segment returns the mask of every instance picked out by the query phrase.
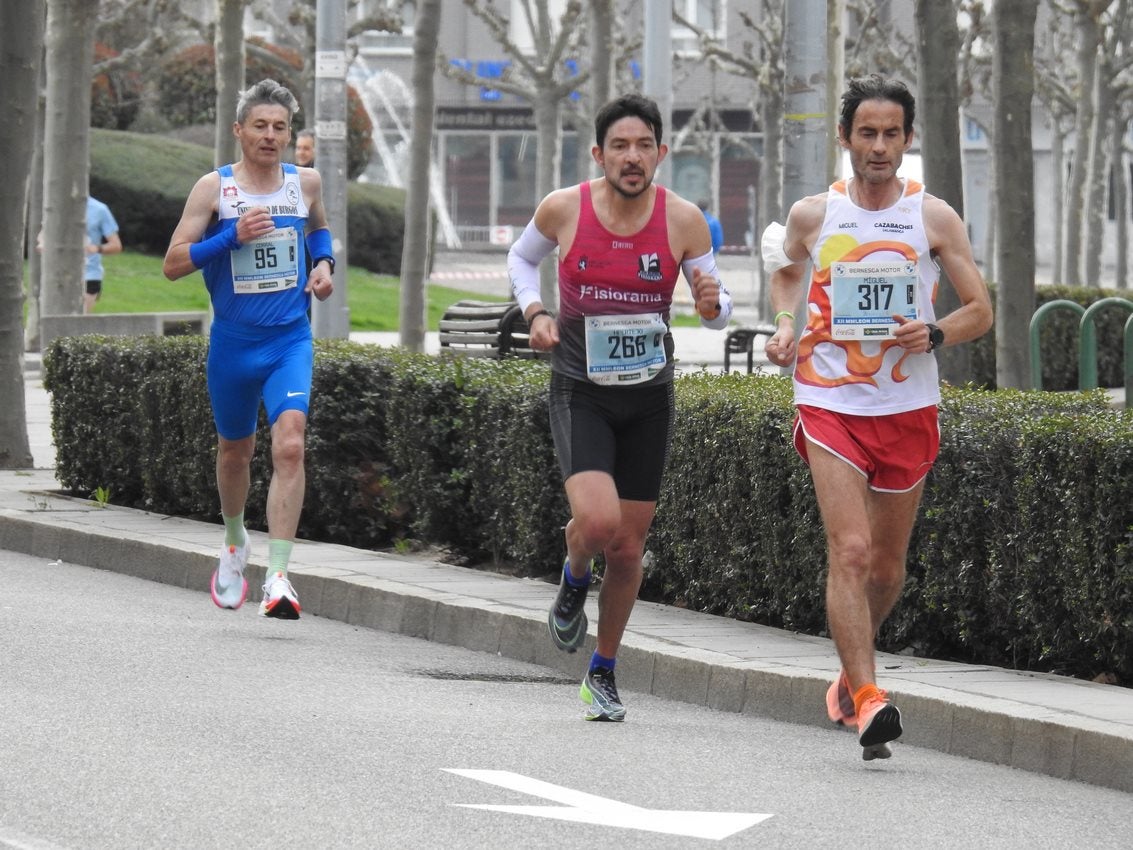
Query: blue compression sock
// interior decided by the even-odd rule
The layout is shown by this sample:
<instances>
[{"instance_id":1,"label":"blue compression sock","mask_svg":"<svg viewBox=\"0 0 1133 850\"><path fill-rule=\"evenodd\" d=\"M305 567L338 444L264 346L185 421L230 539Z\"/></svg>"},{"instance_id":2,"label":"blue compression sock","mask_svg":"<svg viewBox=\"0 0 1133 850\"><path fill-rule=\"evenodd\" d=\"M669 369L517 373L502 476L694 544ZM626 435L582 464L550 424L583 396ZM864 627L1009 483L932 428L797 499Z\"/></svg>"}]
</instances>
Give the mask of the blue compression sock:
<instances>
[{"instance_id":1,"label":"blue compression sock","mask_svg":"<svg viewBox=\"0 0 1133 850\"><path fill-rule=\"evenodd\" d=\"M573 587L579 588L586 587L590 584L592 577L592 573L590 565L588 565L585 576L580 579L576 579L571 572L568 559L564 563L564 573L567 583Z\"/></svg>"},{"instance_id":2,"label":"blue compression sock","mask_svg":"<svg viewBox=\"0 0 1133 850\"><path fill-rule=\"evenodd\" d=\"M595 651L592 656L589 668L592 672L595 668L602 667L613 671L616 663L616 658L606 658Z\"/></svg>"}]
</instances>

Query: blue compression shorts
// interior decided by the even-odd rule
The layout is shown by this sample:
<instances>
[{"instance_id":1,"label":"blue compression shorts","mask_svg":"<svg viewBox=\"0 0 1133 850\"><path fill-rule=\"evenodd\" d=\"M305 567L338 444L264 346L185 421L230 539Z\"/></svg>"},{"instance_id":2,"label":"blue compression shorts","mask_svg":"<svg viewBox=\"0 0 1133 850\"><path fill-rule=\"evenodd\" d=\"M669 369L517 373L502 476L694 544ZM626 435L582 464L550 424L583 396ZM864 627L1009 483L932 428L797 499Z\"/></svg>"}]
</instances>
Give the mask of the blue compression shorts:
<instances>
[{"instance_id":1,"label":"blue compression shorts","mask_svg":"<svg viewBox=\"0 0 1133 850\"><path fill-rule=\"evenodd\" d=\"M269 424L273 425L284 410L298 410L306 415L308 411L313 369L313 344L310 323L305 317L288 325L272 327L249 326L214 320L211 328L207 367L207 381L217 433L226 440L240 440L255 433L261 399L267 412Z\"/></svg>"}]
</instances>

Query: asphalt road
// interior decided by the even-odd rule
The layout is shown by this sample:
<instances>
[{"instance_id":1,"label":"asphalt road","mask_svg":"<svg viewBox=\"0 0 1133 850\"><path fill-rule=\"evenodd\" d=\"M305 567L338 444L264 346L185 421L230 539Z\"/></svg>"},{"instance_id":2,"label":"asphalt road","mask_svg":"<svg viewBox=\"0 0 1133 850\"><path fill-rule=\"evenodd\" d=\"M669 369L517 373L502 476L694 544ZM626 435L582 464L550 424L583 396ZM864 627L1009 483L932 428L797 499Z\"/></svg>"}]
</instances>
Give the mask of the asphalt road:
<instances>
[{"instance_id":1,"label":"asphalt road","mask_svg":"<svg viewBox=\"0 0 1133 850\"><path fill-rule=\"evenodd\" d=\"M890 761L862 763L852 735L689 706L627 691L625 724L584 723L575 681L542 667L312 617L293 622L265 621L250 604L236 613L214 609L206 594L0 550L0 848L386 848L580 847L941 848L1128 847L1133 796L900 745Z\"/></svg>"}]
</instances>

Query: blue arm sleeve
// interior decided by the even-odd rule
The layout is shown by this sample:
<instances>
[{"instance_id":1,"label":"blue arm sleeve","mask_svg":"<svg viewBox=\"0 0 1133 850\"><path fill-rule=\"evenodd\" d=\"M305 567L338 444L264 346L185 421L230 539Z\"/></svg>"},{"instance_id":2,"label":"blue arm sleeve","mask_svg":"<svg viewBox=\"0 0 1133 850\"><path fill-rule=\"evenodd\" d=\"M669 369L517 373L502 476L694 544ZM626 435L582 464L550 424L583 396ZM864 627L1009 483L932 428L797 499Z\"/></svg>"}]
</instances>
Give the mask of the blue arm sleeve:
<instances>
[{"instance_id":1,"label":"blue arm sleeve","mask_svg":"<svg viewBox=\"0 0 1133 850\"><path fill-rule=\"evenodd\" d=\"M333 251L332 239L329 229L321 228L306 235L306 246L313 265L324 259L330 261L332 273L335 265Z\"/></svg>"},{"instance_id":2,"label":"blue arm sleeve","mask_svg":"<svg viewBox=\"0 0 1133 850\"><path fill-rule=\"evenodd\" d=\"M224 229L208 239L190 245L189 254L191 262L199 269L226 253L241 247L236 234L235 227Z\"/></svg>"}]
</instances>

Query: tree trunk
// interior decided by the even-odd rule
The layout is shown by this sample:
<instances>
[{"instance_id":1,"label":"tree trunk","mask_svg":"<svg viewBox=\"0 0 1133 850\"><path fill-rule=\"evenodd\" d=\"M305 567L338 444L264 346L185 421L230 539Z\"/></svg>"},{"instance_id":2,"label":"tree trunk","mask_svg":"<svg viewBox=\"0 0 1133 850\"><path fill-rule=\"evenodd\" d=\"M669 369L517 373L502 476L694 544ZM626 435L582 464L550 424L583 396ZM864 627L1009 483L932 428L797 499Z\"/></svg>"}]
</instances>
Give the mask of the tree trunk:
<instances>
[{"instance_id":1,"label":"tree trunk","mask_svg":"<svg viewBox=\"0 0 1133 850\"><path fill-rule=\"evenodd\" d=\"M426 284L429 237L429 203L431 152L434 120L434 70L438 36L441 0L422 0L418 3L414 28L413 95L413 111L409 169L405 206L399 320L400 344L413 352L423 352L426 326Z\"/></svg>"},{"instance_id":2,"label":"tree trunk","mask_svg":"<svg viewBox=\"0 0 1133 850\"><path fill-rule=\"evenodd\" d=\"M214 165L219 166L233 162L237 159L237 148L232 126L240 93L245 87L245 46L243 24L245 0L217 0L217 21L215 35L216 75L216 110L214 156Z\"/></svg>"},{"instance_id":3,"label":"tree trunk","mask_svg":"<svg viewBox=\"0 0 1133 850\"><path fill-rule=\"evenodd\" d=\"M1065 227L1066 221L1064 217L1066 192L1065 187L1066 178L1065 167L1065 138L1060 119L1051 118L1051 158L1053 195L1051 209L1053 243L1052 276L1052 284L1062 284L1064 277L1064 259Z\"/></svg>"},{"instance_id":4,"label":"tree trunk","mask_svg":"<svg viewBox=\"0 0 1133 850\"><path fill-rule=\"evenodd\" d=\"M48 5L46 38L47 100L44 153L44 244L41 312L43 316L81 313L85 249L84 245L86 201L89 190L89 125L94 36L99 4L88 0L52 0Z\"/></svg>"},{"instance_id":5,"label":"tree trunk","mask_svg":"<svg viewBox=\"0 0 1133 850\"><path fill-rule=\"evenodd\" d=\"M838 137L837 129L840 111L839 99L845 87L845 0L827 0L828 59L826 132L829 139L834 140ZM832 184L840 177L842 148L836 144L829 144L827 152L827 182Z\"/></svg>"},{"instance_id":6,"label":"tree trunk","mask_svg":"<svg viewBox=\"0 0 1133 850\"><path fill-rule=\"evenodd\" d=\"M590 30L591 72L592 112L595 112L611 99L612 64L614 59L613 38L613 25L614 13L612 0L590 0Z\"/></svg>"},{"instance_id":7,"label":"tree trunk","mask_svg":"<svg viewBox=\"0 0 1133 850\"><path fill-rule=\"evenodd\" d=\"M0 75L4 82L2 99L5 120L0 128L0 147L5 153L9 179L0 182L0 395L5 400L0 413L0 469L30 468L33 464L27 432L23 360L23 254L28 181L34 143L45 15L43 1L19 4L0 3Z\"/></svg>"},{"instance_id":8,"label":"tree trunk","mask_svg":"<svg viewBox=\"0 0 1133 850\"><path fill-rule=\"evenodd\" d=\"M561 162L562 140L560 125L560 105L558 99L552 95L546 95L538 98L534 105L534 114L538 137L538 146L536 160L536 194L538 198L543 198L557 187L557 178ZM557 308L557 272L553 257L540 264L540 290L542 304L549 309Z\"/></svg>"},{"instance_id":9,"label":"tree trunk","mask_svg":"<svg viewBox=\"0 0 1133 850\"><path fill-rule=\"evenodd\" d=\"M932 92L932 96L920 98L921 132L921 151L925 184L934 195L947 202L963 219L964 213L963 179L959 124L960 104L958 80L955 58L960 52L961 41L953 4L930 0L917 0L915 11L920 93ZM962 385L971 379L969 345L941 348L938 357L941 378L951 384ZM939 315L945 315L960 307L960 301L946 274L942 270L936 310Z\"/></svg>"},{"instance_id":10,"label":"tree trunk","mask_svg":"<svg viewBox=\"0 0 1133 850\"><path fill-rule=\"evenodd\" d=\"M1097 50L1099 42L1098 23L1084 6L1078 13L1078 65L1079 87L1075 129L1075 150L1071 160L1071 168L1066 215L1066 233L1064 279L1070 285L1078 285L1082 282L1081 269L1082 248L1081 243L1088 176L1087 165L1089 140L1094 121L1094 80L1097 70Z\"/></svg>"},{"instance_id":11,"label":"tree trunk","mask_svg":"<svg viewBox=\"0 0 1133 850\"><path fill-rule=\"evenodd\" d=\"M1110 157L1113 179L1116 251L1115 288L1128 289L1128 249L1129 227L1128 172L1123 141L1125 133L1129 130L1129 121L1124 118L1112 122L1109 136L1110 142Z\"/></svg>"},{"instance_id":12,"label":"tree trunk","mask_svg":"<svg viewBox=\"0 0 1133 850\"><path fill-rule=\"evenodd\" d=\"M827 8L825 0L796 0L787 6L784 34L785 56L784 166L783 194L785 204L790 205L804 197L822 192L826 187L826 149L836 141L826 137L825 114L830 104L826 104L826 20Z\"/></svg>"},{"instance_id":13,"label":"tree trunk","mask_svg":"<svg viewBox=\"0 0 1133 850\"><path fill-rule=\"evenodd\" d=\"M612 0L592 0L590 7L590 44L591 80L590 84L591 100L591 114L595 113L611 99L611 80L613 76L614 47L613 42L614 13ZM594 142L591 124L584 122L578 129L578 144L577 159L579 164L578 177L581 182L598 175L597 165L590 152Z\"/></svg>"},{"instance_id":14,"label":"tree trunk","mask_svg":"<svg viewBox=\"0 0 1133 850\"><path fill-rule=\"evenodd\" d=\"M988 140L987 182L986 219L989 225L985 228L984 247L985 268L984 273L985 280L991 282L998 281L999 277L997 250L997 230L996 225L999 207L998 196L999 179L996 167L996 159L994 153L994 137L990 128L983 127Z\"/></svg>"},{"instance_id":15,"label":"tree trunk","mask_svg":"<svg viewBox=\"0 0 1133 850\"><path fill-rule=\"evenodd\" d=\"M43 200L44 166L43 147L46 107L45 96L46 84L41 31L40 42L39 80L36 93L37 104L34 143L27 203L26 242L28 249L28 306L24 327L24 346L26 351L40 351L40 337L39 318L41 314L42 300L41 292L43 259L40 251L35 248L43 226ZM45 12L45 4L39 3L43 7Z\"/></svg>"},{"instance_id":16,"label":"tree trunk","mask_svg":"<svg viewBox=\"0 0 1133 850\"><path fill-rule=\"evenodd\" d=\"M1087 286L1101 287L1101 259L1106 217L1106 183L1107 167L1106 146L1115 107L1113 100L1113 91L1107 79L1107 65L1103 62L1095 79L1095 91L1093 95L1095 105L1094 118L1089 141L1089 154L1087 167L1088 179L1085 203L1085 215L1084 278L1082 282Z\"/></svg>"},{"instance_id":17,"label":"tree trunk","mask_svg":"<svg viewBox=\"0 0 1133 850\"><path fill-rule=\"evenodd\" d=\"M992 139L999 194L996 218L998 268L999 274L996 319L996 340L997 383L1000 388L1028 388L1030 384L1028 330L1035 303L1034 187L1031 107L1034 90L1033 64L1034 32L1038 0L997 0L992 13L994 34L992 85L995 108Z\"/></svg>"}]
</instances>

